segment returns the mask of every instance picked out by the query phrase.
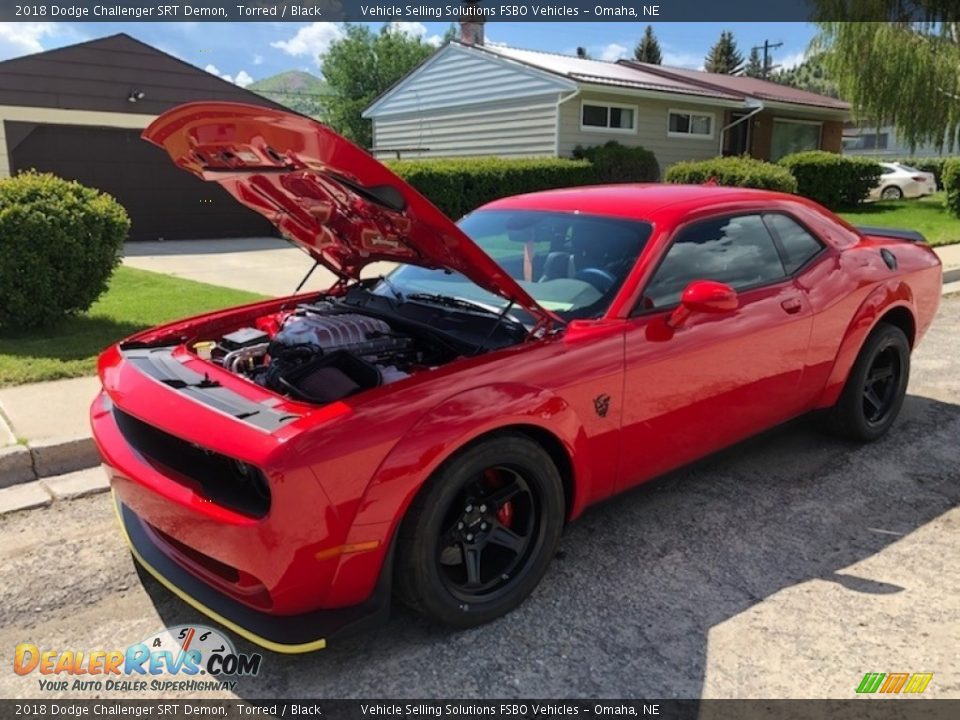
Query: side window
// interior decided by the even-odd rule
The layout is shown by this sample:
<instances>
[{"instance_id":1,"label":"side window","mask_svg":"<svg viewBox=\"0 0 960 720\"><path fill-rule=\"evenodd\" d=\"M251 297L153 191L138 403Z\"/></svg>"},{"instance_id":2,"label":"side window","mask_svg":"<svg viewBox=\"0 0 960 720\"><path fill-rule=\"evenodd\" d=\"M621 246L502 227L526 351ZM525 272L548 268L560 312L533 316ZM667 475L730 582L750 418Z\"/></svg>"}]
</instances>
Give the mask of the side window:
<instances>
[{"instance_id":1,"label":"side window","mask_svg":"<svg viewBox=\"0 0 960 720\"><path fill-rule=\"evenodd\" d=\"M686 286L694 280L713 280L726 283L736 290L777 281L785 277L785 271L775 244L760 215L744 215L700 222L683 230L678 234L644 293L641 309L661 308L676 304Z\"/></svg>"},{"instance_id":2,"label":"side window","mask_svg":"<svg viewBox=\"0 0 960 720\"><path fill-rule=\"evenodd\" d=\"M776 214L772 214L765 217L780 241L784 254L784 260L786 272L791 274L801 267L822 249L822 244L799 224L787 216Z\"/></svg>"}]
</instances>

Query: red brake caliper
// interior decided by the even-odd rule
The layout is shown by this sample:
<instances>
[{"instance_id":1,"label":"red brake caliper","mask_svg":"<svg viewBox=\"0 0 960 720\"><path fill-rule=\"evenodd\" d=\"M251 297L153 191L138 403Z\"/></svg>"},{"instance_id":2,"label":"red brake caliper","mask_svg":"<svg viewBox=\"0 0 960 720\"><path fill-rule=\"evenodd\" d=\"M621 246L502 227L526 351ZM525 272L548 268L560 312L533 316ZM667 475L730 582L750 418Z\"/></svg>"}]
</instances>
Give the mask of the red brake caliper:
<instances>
[{"instance_id":1,"label":"red brake caliper","mask_svg":"<svg viewBox=\"0 0 960 720\"><path fill-rule=\"evenodd\" d=\"M501 525L508 529L512 526L513 514L513 508L512 501L509 500L497 509L497 518ZM505 480L496 470L491 468L485 471L484 476L486 485L493 490L497 490L505 484Z\"/></svg>"}]
</instances>

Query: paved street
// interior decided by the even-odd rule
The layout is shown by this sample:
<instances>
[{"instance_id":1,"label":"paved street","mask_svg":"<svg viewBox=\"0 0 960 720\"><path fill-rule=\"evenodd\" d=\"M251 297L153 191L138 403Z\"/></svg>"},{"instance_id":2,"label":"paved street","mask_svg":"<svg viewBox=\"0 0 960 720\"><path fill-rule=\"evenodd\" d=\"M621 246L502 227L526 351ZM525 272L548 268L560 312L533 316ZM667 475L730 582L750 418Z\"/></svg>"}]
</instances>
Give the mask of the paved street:
<instances>
[{"instance_id":1,"label":"paved street","mask_svg":"<svg viewBox=\"0 0 960 720\"><path fill-rule=\"evenodd\" d=\"M827 439L806 422L796 423L594 509L567 530L560 553L540 588L520 610L488 626L461 633L431 626L401 609L382 630L338 643L314 655L287 657L266 653L260 676L239 682L241 697L523 696L528 697L851 697L864 672L934 672L926 696L960 698L960 449L960 298L946 299L932 331L914 357L914 371L904 412L888 438L868 447ZM204 620L152 581L142 582L121 542L107 495L98 495L0 519L0 649L10 660L15 644L26 641L61 650L123 649L166 626ZM0 697L38 697L37 674L21 677L0 672Z\"/></svg>"}]
</instances>

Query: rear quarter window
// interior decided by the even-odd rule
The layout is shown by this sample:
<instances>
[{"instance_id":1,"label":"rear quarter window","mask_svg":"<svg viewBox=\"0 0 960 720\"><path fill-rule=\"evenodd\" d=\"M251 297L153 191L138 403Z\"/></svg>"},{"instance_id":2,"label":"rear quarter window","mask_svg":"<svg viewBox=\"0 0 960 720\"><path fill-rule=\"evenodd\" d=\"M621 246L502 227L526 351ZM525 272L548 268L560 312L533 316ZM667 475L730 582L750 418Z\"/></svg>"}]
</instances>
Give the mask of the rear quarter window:
<instances>
[{"instance_id":1,"label":"rear quarter window","mask_svg":"<svg viewBox=\"0 0 960 720\"><path fill-rule=\"evenodd\" d=\"M784 265L787 273L792 274L814 257L823 247L822 243L797 222L787 216L776 214L765 216L765 218L778 238L784 255Z\"/></svg>"}]
</instances>

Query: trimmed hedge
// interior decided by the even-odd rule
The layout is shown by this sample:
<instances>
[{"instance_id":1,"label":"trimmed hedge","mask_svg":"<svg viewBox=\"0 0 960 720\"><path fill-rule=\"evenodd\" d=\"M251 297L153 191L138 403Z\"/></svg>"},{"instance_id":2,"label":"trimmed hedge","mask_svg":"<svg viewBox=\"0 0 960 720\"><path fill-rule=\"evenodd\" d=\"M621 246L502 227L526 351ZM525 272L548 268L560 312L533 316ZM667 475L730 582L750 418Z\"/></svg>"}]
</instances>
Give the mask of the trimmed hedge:
<instances>
[{"instance_id":1,"label":"trimmed hedge","mask_svg":"<svg viewBox=\"0 0 960 720\"><path fill-rule=\"evenodd\" d=\"M31 171L0 181L0 326L11 328L50 325L66 315L87 310L106 288L108 279L119 262L123 243L131 226L126 211L111 196L73 181Z\"/></svg>"},{"instance_id":2,"label":"trimmed hedge","mask_svg":"<svg viewBox=\"0 0 960 720\"><path fill-rule=\"evenodd\" d=\"M856 206L866 199L869 193L879 182L881 169L876 160L872 159L845 156L825 151L816 150L797 153L786 156L779 161L780 165L790 171L797 181L798 193L831 209L837 209Z\"/></svg>"},{"instance_id":3,"label":"trimmed hedge","mask_svg":"<svg viewBox=\"0 0 960 720\"><path fill-rule=\"evenodd\" d=\"M660 176L660 168L654 153L642 147L628 147L614 140L611 140L601 146L584 147L579 145L573 150L573 158L591 161L596 174L596 181L601 183L656 182Z\"/></svg>"},{"instance_id":4,"label":"trimmed hedge","mask_svg":"<svg viewBox=\"0 0 960 720\"><path fill-rule=\"evenodd\" d=\"M782 167L745 156L736 157L718 157L701 161L686 161L669 166L664 178L665 182L680 184L702 184L714 179L718 185L761 189L791 193L797 193L797 182L790 172Z\"/></svg>"},{"instance_id":5,"label":"trimmed hedge","mask_svg":"<svg viewBox=\"0 0 960 720\"><path fill-rule=\"evenodd\" d=\"M943 188L946 193L945 205L948 211L956 217L960 217L960 158L946 158L942 164L942 178Z\"/></svg>"},{"instance_id":6,"label":"trimmed hedge","mask_svg":"<svg viewBox=\"0 0 960 720\"><path fill-rule=\"evenodd\" d=\"M474 158L451 158L386 161L385 165L425 196L451 218L456 219L490 201L512 195L562 187L588 185L597 182L593 166L588 161L551 158L509 159L490 157Z\"/></svg>"}]
</instances>

